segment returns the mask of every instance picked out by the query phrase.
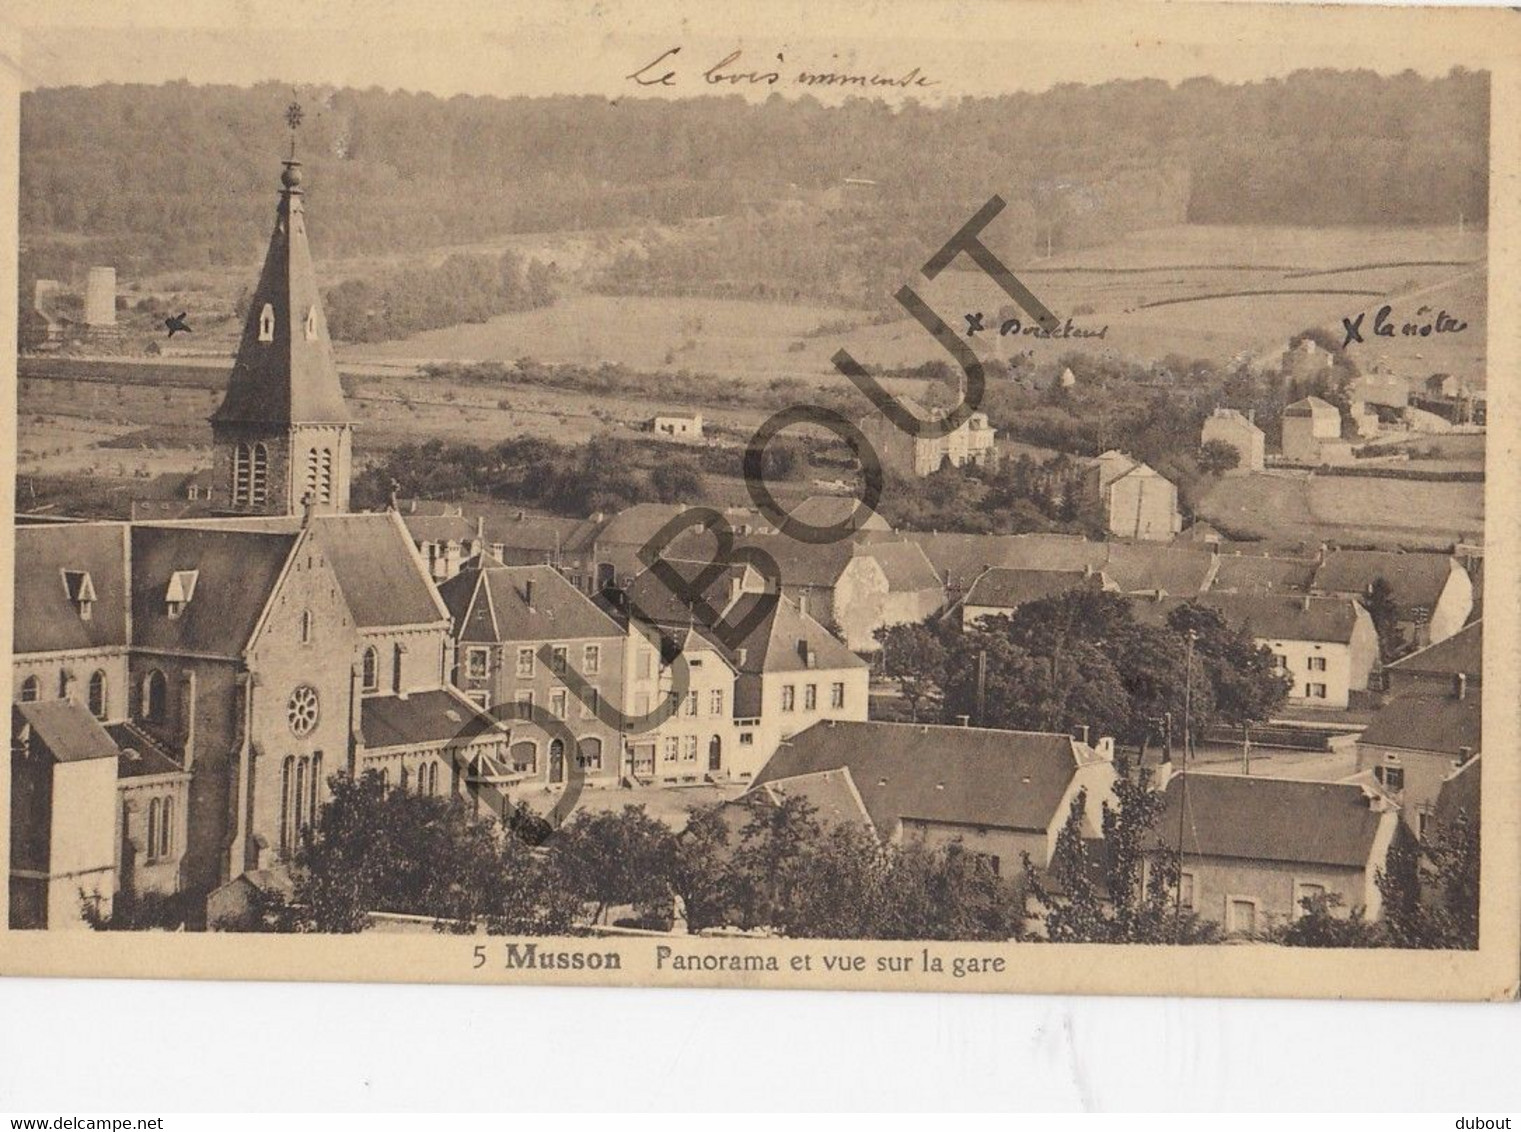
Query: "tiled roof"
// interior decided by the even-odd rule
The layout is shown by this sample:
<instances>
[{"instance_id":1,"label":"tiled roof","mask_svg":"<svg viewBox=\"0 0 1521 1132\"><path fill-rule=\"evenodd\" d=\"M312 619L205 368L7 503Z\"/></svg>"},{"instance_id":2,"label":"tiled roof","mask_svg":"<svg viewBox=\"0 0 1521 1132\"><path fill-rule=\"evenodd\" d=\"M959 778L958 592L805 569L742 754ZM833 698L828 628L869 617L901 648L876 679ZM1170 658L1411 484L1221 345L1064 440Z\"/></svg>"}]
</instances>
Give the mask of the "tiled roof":
<instances>
[{"instance_id":1,"label":"tiled roof","mask_svg":"<svg viewBox=\"0 0 1521 1132\"><path fill-rule=\"evenodd\" d=\"M1440 787L1435 805L1435 816L1439 826L1450 823L1459 812L1465 812L1471 819L1478 820L1481 815L1482 789L1482 756L1475 756L1445 780Z\"/></svg>"},{"instance_id":2,"label":"tiled roof","mask_svg":"<svg viewBox=\"0 0 1521 1132\"><path fill-rule=\"evenodd\" d=\"M1264 593L1275 592L1305 592L1310 589L1318 564L1316 559L1296 559L1257 554L1220 554L1210 590L1217 592Z\"/></svg>"},{"instance_id":3,"label":"tiled roof","mask_svg":"<svg viewBox=\"0 0 1521 1132\"><path fill-rule=\"evenodd\" d=\"M899 723L823 721L783 742L756 778L756 786L847 767L876 829L889 836L903 818L1043 832L1062 819L1063 799L1079 763L1076 744L1066 735Z\"/></svg>"},{"instance_id":4,"label":"tiled roof","mask_svg":"<svg viewBox=\"0 0 1521 1132\"><path fill-rule=\"evenodd\" d=\"M1386 666L1388 670L1404 675L1453 675L1459 673L1474 676L1482 674L1483 652L1483 620L1476 620L1445 639L1404 657Z\"/></svg>"},{"instance_id":5,"label":"tiled roof","mask_svg":"<svg viewBox=\"0 0 1521 1132\"><path fill-rule=\"evenodd\" d=\"M478 641L546 641L595 638L623 637L624 630L612 617L550 566L505 566L492 559L478 556L467 562L461 572L441 585L439 591L462 639ZM530 583L532 587L532 604L527 600Z\"/></svg>"},{"instance_id":6,"label":"tiled roof","mask_svg":"<svg viewBox=\"0 0 1521 1132\"><path fill-rule=\"evenodd\" d=\"M779 804L790 798L801 798L814 808L813 818L824 830L840 824L871 824L871 819L847 766L837 770L828 770L768 781L754 788L736 802Z\"/></svg>"},{"instance_id":7,"label":"tiled roof","mask_svg":"<svg viewBox=\"0 0 1521 1132\"><path fill-rule=\"evenodd\" d=\"M789 511L790 517L812 525L824 527L838 525L852 519L854 529L889 530L889 524L874 510L867 508L864 516L856 520L855 515L862 502L854 496L846 495L816 495L807 497Z\"/></svg>"},{"instance_id":8,"label":"tiled roof","mask_svg":"<svg viewBox=\"0 0 1521 1132\"><path fill-rule=\"evenodd\" d=\"M173 773L185 773L180 764L152 737L129 721L107 725L106 730L120 751L118 778L132 778Z\"/></svg>"},{"instance_id":9,"label":"tiled roof","mask_svg":"<svg viewBox=\"0 0 1521 1132\"><path fill-rule=\"evenodd\" d=\"M1339 415L1339 410L1333 405L1320 398L1313 396L1308 396L1300 400L1290 404L1283 410L1283 416L1310 416L1328 413Z\"/></svg>"},{"instance_id":10,"label":"tiled roof","mask_svg":"<svg viewBox=\"0 0 1521 1132\"><path fill-rule=\"evenodd\" d=\"M1367 866L1383 814L1371 808L1367 794L1360 785L1221 774L1184 773L1173 776L1165 788L1165 810L1152 835L1153 848L1176 851L1180 827L1182 831L1183 868L1188 868L1188 857L1216 857L1250 861L1360 868Z\"/></svg>"},{"instance_id":11,"label":"tiled roof","mask_svg":"<svg viewBox=\"0 0 1521 1132\"><path fill-rule=\"evenodd\" d=\"M237 529L202 524L138 525L131 527L133 638L136 646L236 658L242 654L299 537L295 532ZM165 599L174 574L194 570L197 576L193 597L177 617L169 617Z\"/></svg>"},{"instance_id":12,"label":"tiled roof","mask_svg":"<svg viewBox=\"0 0 1521 1132\"><path fill-rule=\"evenodd\" d=\"M1450 754L1456 756L1464 746L1474 753L1480 750L1482 742L1482 695L1473 689L1461 700L1451 693L1406 692L1395 696L1379 709L1357 741L1363 745Z\"/></svg>"},{"instance_id":13,"label":"tiled roof","mask_svg":"<svg viewBox=\"0 0 1521 1132\"><path fill-rule=\"evenodd\" d=\"M1100 545L1107 546L1107 555L1099 568L1124 592L1152 592L1158 590L1170 595L1189 595L1201 593L1208 585L1213 574L1216 557L1211 550L1174 546L1115 542Z\"/></svg>"},{"instance_id":14,"label":"tiled roof","mask_svg":"<svg viewBox=\"0 0 1521 1132\"><path fill-rule=\"evenodd\" d=\"M1334 550L1328 552L1314 579L1314 588L1323 592L1363 596L1377 578L1382 577L1390 584L1394 601L1401 607L1434 607L1444 590L1456 563L1449 555L1425 552L1396 552L1353 550Z\"/></svg>"},{"instance_id":15,"label":"tiled roof","mask_svg":"<svg viewBox=\"0 0 1521 1132\"><path fill-rule=\"evenodd\" d=\"M23 727L30 728L33 744L42 748L57 762L66 763L117 757L118 749L105 729L84 706L63 700L13 704L13 735L19 735Z\"/></svg>"},{"instance_id":16,"label":"tiled roof","mask_svg":"<svg viewBox=\"0 0 1521 1132\"><path fill-rule=\"evenodd\" d=\"M965 597L965 606L998 608L1012 610L1027 602L1038 600L1087 586L1100 589L1104 581L1103 574L1089 574L1082 571L1041 571L994 567L981 574Z\"/></svg>"},{"instance_id":17,"label":"tiled roof","mask_svg":"<svg viewBox=\"0 0 1521 1132\"><path fill-rule=\"evenodd\" d=\"M356 624L360 629L406 625L433 624L448 619L401 520L394 512L318 515L312 522L313 533L334 570Z\"/></svg>"},{"instance_id":18,"label":"tiled roof","mask_svg":"<svg viewBox=\"0 0 1521 1132\"><path fill-rule=\"evenodd\" d=\"M1308 641L1330 643L1349 643L1357 623L1357 606L1349 598L1209 593L1188 599L1169 598L1159 601L1138 597L1133 600L1132 607L1138 620L1153 624L1162 623L1179 606L1189 603L1218 611L1230 626L1244 629L1257 639Z\"/></svg>"},{"instance_id":19,"label":"tiled roof","mask_svg":"<svg viewBox=\"0 0 1521 1132\"><path fill-rule=\"evenodd\" d=\"M862 545L857 548L857 553L874 557L881 566L888 582L889 592L900 593L943 589L943 582L919 544L907 540L895 541L881 540Z\"/></svg>"},{"instance_id":20,"label":"tiled roof","mask_svg":"<svg viewBox=\"0 0 1521 1132\"><path fill-rule=\"evenodd\" d=\"M747 593L742 595L725 610L725 621L731 625L743 625L758 605L769 603L769 609L748 634L725 654L742 674L865 668L867 664L817 622L803 614L786 598ZM739 661L739 649L744 651L744 661Z\"/></svg>"},{"instance_id":21,"label":"tiled roof","mask_svg":"<svg viewBox=\"0 0 1521 1132\"><path fill-rule=\"evenodd\" d=\"M16 654L126 646L128 636L126 563L128 528L124 523L91 523L23 525L15 528L13 605L14 615L13 649ZM88 621L82 618L67 589L63 571L88 572L95 596Z\"/></svg>"},{"instance_id":22,"label":"tiled roof","mask_svg":"<svg viewBox=\"0 0 1521 1132\"><path fill-rule=\"evenodd\" d=\"M470 702L450 689L413 692L405 697L394 695L365 697L362 702L360 724L365 746L370 749L445 743L456 739L467 740L488 732L494 733L499 730L497 724L481 714Z\"/></svg>"}]
</instances>

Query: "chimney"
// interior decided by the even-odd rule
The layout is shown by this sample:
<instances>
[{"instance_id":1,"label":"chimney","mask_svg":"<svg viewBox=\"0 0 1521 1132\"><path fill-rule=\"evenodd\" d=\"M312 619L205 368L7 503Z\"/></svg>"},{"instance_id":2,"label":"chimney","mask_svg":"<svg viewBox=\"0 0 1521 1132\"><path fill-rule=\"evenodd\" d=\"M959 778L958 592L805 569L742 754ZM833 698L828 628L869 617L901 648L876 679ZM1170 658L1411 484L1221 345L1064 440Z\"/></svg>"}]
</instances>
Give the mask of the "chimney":
<instances>
[{"instance_id":1,"label":"chimney","mask_svg":"<svg viewBox=\"0 0 1521 1132\"><path fill-rule=\"evenodd\" d=\"M1467 674L1462 672L1454 673L1453 684L1453 690L1454 698L1460 701L1466 700L1467 692Z\"/></svg>"},{"instance_id":2,"label":"chimney","mask_svg":"<svg viewBox=\"0 0 1521 1132\"><path fill-rule=\"evenodd\" d=\"M1113 762L1114 754L1114 741L1113 737L1106 736L1099 739L1096 745L1092 748L1097 756L1105 762Z\"/></svg>"},{"instance_id":3,"label":"chimney","mask_svg":"<svg viewBox=\"0 0 1521 1132\"><path fill-rule=\"evenodd\" d=\"M1255 407L1249 407L1247 410L1247 416L1248 422L1254 424L1255 422Z\"/></svg>"},{"instance_id":4,"label":"chimney","mask_svg":"<svg viewBox=\"0 0 1521 1132\"><path fill-rule=\"evenodd\" d=\"M1301 597L1301 612L1307 612L1310 610L1311 598L1309 594L1306 594Z\"/></svg>"},{"instance_id":5,"label":"chimney","mask_svg":"<svg viewBox=\"0 0 1521 1132\"><path fill-rule=\"evenodd\" d=\"M966 728L970 726L970 715L966 714L958 714L956 718L959 726Z\"/></svg>"},{"instance_id":6,"label":"chimney","mask_svg":"<svg viewBox=\"0 0 1521 1132\"><path fill-rule=\"evenodd\" d=\"M729 602L731 605L738 600L743 592L744 586L743 574L731 573L729 581Z\"/></svg>"},{"instance_id":7,"label":"chimney","mask_svg":"<svg viewBox=\"0 0 1521 1132\"><path fill-rule=\"evenodd\" d=\"M1080 725L1078 729L1080 733L1080 741L1086 746L1089 741L1090 729L1089 725Z\"/></svg>"},{"instance_id":8,"label":"chimney","mask_svg":"<svg viewBox=\"0 0 1521 1132\"><path fill-rule=\"evenodd\" d=\"M1458 766L1466 765L1473 758L1473 747L1464 745L1459 747L1458 752Z\"/></svg>"},{"instance_id":9,"label":"chimney","mask_svg":"<svg viewBox=\"0 0 1521 1132\"><path fill-rule=\"evenodd\" d=\"M525 605L530 609L534 609L534 582L532 578L525 580L523 594Z\"/></svg>"},{"instance_id":10,"label":"chimney","mask_svg":"<svg viewBox=\"0 0 1521 1132\"><path fill-rule=\"evenodd\" d=\"M484 515L478 515L476 520L475 535L477 551L478 553L482 551L484 547Z\"/></svg>"}]
</instances>

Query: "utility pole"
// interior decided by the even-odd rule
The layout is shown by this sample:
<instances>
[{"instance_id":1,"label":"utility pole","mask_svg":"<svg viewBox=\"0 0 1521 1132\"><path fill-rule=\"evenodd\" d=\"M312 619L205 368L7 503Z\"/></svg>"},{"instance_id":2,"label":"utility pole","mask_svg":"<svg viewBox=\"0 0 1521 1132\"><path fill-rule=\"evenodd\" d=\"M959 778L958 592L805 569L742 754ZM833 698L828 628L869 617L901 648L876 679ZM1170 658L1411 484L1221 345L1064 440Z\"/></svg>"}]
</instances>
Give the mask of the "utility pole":
<instances>
[{"instance_id":1,"label":"utility pole","mask_svg":"<svg viewBox=\"0 0 1521 1132\"><path fill-rule=\"evenodd\" d=\"M987 654L985 649L978 651L976 670L976 686L975 703L976 721L978 726L985 726L986 677L987 673Z\"/></svg>"},{"instance_id":2,"label":"utility pole","mask_svg":"<svg viewBox=\"0 0 1521 1132\"><path fill-rule=\"evenodd\" d=\"M1243 723L1243 771L1245 776L1250 776L1251 772L1250 754L1251 750L1250 727L1250 723Z\"/></svg>"}]
</instances>

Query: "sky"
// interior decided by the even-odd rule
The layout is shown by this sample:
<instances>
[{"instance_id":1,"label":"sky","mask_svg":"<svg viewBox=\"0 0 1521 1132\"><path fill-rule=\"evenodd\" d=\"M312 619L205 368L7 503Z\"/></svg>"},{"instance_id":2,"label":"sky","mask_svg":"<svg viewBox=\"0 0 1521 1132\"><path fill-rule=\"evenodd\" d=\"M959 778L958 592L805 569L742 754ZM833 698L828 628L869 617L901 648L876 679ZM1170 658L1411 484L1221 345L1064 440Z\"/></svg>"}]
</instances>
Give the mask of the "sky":
<instances>
[{"instance_id":1,"label":"sky","mask_svg":"<svg viewBox=\"0 0 1521 1132\"><path fill-rule=\"evenodd\" d=\"M924 102L1143 76L1175 81L1207 73L1225 81L1246 81L1317 66L1442 74L1457 62L1481 66L1489 37L1476 33L1475 13L1312 9L1307 6L1101 0L1043 3L1008 0L773 0L745 5L647 0L541 0L524 3L273 0L145 0L131 5L63 0L14 0L7 15L21 33L16 61L26 87L181 80L244 85L272 79L282 82L508 96L577 93L611 97L739 93L752 98L808 93L827 101L845 94L796 82L799 73L843 72L899 80L871 91L889 101L912 97ZM712 82L705 73L737 50L739 57L716 74L777 71L778 82Z\"/></svg>"}]
</instances>

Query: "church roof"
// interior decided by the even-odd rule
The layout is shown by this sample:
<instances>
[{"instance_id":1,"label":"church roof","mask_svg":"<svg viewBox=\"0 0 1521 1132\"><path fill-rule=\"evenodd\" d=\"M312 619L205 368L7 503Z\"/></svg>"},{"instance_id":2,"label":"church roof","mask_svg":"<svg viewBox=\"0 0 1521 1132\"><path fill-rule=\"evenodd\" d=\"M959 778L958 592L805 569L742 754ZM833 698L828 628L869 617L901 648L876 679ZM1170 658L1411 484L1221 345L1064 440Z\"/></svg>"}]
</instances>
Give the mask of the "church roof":
<instances>
[{"instance_id":1,"label":"church roof","mask_svg":"<svg viewBox=\"0 0 1521 1132\"><path fill-rule=\"evenodd\" d=\"M17 655L65 650L122 647L129 643L126 599L127 525L92 522L15 527L14 602L13 650ZM80 589L70 592L70 578L77 579L75 587L83 585L87 577L92 596L88 620L81 616L78 600Z\"/></svg>"},{"instance_id":2,"label":"church roof","mask_svg":"<svg viewBox=\"0 0 1521 1132\"><path fill-rule=\"evenodd\" d=\"M353 420L344 399L332 352L307 239L299 162L287 162L275 224L261 274L251 300L246 322L224 399L211 418L213 423L293 424L348 423Z\"/></svg>"}]
</instances>

